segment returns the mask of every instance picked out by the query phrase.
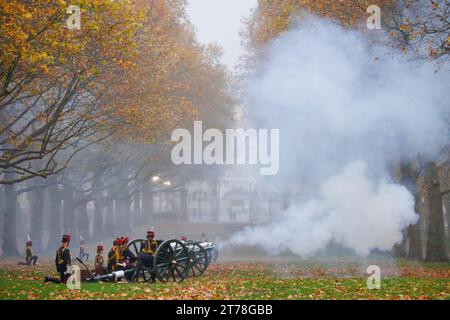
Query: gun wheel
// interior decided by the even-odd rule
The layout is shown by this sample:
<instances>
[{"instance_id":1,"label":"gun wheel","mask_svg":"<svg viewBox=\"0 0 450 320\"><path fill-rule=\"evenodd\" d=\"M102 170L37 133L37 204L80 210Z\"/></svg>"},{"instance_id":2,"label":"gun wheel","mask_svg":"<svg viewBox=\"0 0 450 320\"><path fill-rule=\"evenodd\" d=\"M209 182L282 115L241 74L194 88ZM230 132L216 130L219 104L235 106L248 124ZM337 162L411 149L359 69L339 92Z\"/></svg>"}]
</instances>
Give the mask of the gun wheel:
<instances>
[{"instance_id":1,"label":"gun wheel","mask_svg":"<svg viewBox=\"0 0 450 320\"><path fill-rule=\"evenodd\" d=\"M209 259L206 251L200 244L193 242L195 243L190 243L186 244L189 251L189 258L190 266L188 275L193 277L197 277L202 275L206 270L209 264Z\"/></svg>"},{"instance_id":2,"label":"gun wheel","mask_svg":"<svg viewBox=\"0 0 450 320\"><path fill-rule=\"evenodd\" d=\"M127 248L132 256L130 257L130 261L131 263L135 263L136 262L145 242L145 240L139 239L138 239L130 242L127 246Z\"/></svg>"},{"instance_id":3,"label":"gun wheel","mask_svg":"<svg viewBox=\"0 0 450 320\"><path fill-rule=\"evenodd\" d=\"M189 260L189 251L185 244L178 240L168 240L162 243L158 248L155 254L154 265L154 269L158 280L164 283L169 281L178 282L182 282L188 274L190 265Z\"/></svg>"}]
</instances>

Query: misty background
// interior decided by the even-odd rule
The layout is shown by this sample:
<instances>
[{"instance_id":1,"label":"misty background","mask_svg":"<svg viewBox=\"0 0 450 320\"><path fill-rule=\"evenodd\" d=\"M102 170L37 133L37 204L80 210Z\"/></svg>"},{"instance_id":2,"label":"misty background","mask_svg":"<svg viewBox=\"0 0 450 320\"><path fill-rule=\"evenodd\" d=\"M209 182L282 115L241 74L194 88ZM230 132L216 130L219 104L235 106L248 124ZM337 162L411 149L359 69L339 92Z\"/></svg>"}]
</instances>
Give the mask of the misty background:
<instances>
[{"instance_id":1,"label":"misty background","mask_svg":"<svg viewBox=\"0 0 450 320\"><path fill-rule=\"evenodd\" d=\"M165 2L158 0L158 6L145 11L146 27L136 42L135 70L121 70L123 63L104 71L93 61L93 87L76 83L72 98L65 99L66 80L53 80L44 72L37 77L38 83L50 83L51 99L30 99L27 94L36 90L35 86L26 87L18 98L5 93L0 99L1 125L0 235L3 257L22 255L27 235L31 237L35 251L40 254L53 254L63 233L71 233L75 252L82 236L91 252L100 241L109 246L115 237L127 235L132 239L142 238L153 227L159 239L186 237L193 240L206 239L217 242L224 253L222 259L272 258L284 255L298 259L328 253L366 257L376 253L419 260L444 261L449 259L450 184L449 131L450 126L448 49L445 45L445 26L430 36L437 46L432 48L407 34L427 22L385 19L382 30L370 31L365 26L367 15L364 4L358 9L328 3L326 12L313 1L296 8L291 2L198 0ZM203 120L205 128L247 128L280 129L280 173L274 177L261 177L256 166L174 166L170 159L170 133L178 127L192 129L194 120ZM436 11L428 10L417 0L416 7L383 7L383 17L405 17L419 12L424 21L437 21ZM55 122L46 123L45 113L57 115ZM59 89L60 95L54 98L53 84ZM44 135L38 130L43 122L46 130ZM122 47L118 46L117 60L121 57Z\"/></svg>"}]
</instances>

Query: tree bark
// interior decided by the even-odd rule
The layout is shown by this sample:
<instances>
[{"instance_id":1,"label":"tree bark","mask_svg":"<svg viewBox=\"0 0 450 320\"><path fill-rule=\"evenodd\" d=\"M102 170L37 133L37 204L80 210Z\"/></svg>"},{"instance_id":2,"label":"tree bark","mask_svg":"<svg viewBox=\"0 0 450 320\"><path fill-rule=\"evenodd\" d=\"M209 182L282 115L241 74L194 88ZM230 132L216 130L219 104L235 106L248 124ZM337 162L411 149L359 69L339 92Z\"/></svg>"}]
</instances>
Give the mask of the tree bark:
<instances>
[{"instance_id":1,"label":"tree bark","mask_svg":"<svg viewBox=\"0 0 450 320\"><path fill-rule=\"evenodd\" d=\"M449 261L449 257L447 251L443 211L443 203L439 180L438 177L436 164L432 162L427 164L426 171L426 177L425 181L426 185L426 190L428 194L429 218L429 225L427 235L426 255L425 260L429 262L436 262Z\"/></svg>"},{"instance_id":2,"label":"tree bark","mask_svg":"<svg viewBox=\"0 0 450 320\"><path fill-rule=\"evenodd\" d=\"M116 227L117 227L116 231L120 233L126 233L130 231L130 225L131 227L130 218L130 211L131 199L127 198L125 199L116 200L117 209L116 213Z\"/></svg>"},{"instance_id":3,"label":"tree bark","mask_svg":"<svg viewBox=\"0 0 450 320\"><path fill-rule=\"evenodd\" d=\"M105 203L104 224L104 231L110 233L114 231L115 232L114 228L115 224L115 209L114 200L112 200L113 196L112 192L108 190L107 195L107 199Z\"/></svg>"},{"instance_id":4,"label":"tree bark","mask_svg":"<svg viewBox=\"0 0 450 320\"><path fill-rule=\"evenodd\" d=\"M44 206L44 187L36 187L27 194L31 208L31 223L30 228L31 230L30 235L33 242L33 248L36 252L41 253L44 251L43 240L43 234ZM38 184L41 182L36 178L30 181L34 184Z\"/></svg>"},{"instance_id":5,"label":"tree bark","mask_svg":"<svg viewBox=\"0 0 450 320\"><path fill-rule=\"evenodd\" d=\"M87 208L87 202L82 200L79 204L76 209L77 217L76 222L77 220L77 231L78 237L81 236L85 241L89 241L90 239L89 224L89 220Z\"/></svg>"},{"instance_id":6,"label":"tree bark","mask_svg":"<svg viewBox=\"0 0 450 320\"><path fill-rule=\"evenodd\" d=\"M406 230L406 236L408 244L408 249L405 253L405 242L403 241L401 246L397 249L399 250L398 254L402 257L406 253L407 258L413 260L423 260L422 253L422 245L420 229L420 219L422 219L422 216L420 216L418 222L414 225L409 226ZM420 173L418 169L414 165L412 162L408 162L400 164L400 172L401 176L399 182L403 185L414 195L415 202L415 212L420 215L419 204L420 199L419 194L417 188L417 183Z\"/></svg>"},{"instance_id":7,"label":"tree bark","mask_svg":"<svg viewBox=\"0 0 450 320\"><path fill-rule=\"evenodd\" d=\"M2 247L3 256L7 257L12 256L18 256L19 254L17 246L16 227L16 216L17 196L14 185L4 185L4 198L5 202L4 213L3 236L3 240ZM3 177L6 179L14 179L14 173L5 172Z\"/></svg>"},{"instance_id":8,"label":"tree bark","mask_svg":"<svg viewBox=\"0 0 450 320\"><path fill-rule=\"evenodd\" d=\"M406 232L408 240L408 249L407 258L411 260L423 260L423 252L421 236L420 227L420 220L423 217L420 217L418 222L414 225L408 227ZM416 192L415 199L415 209L416 213L419 213L418 206L420 200L418 195Z\"/></svg>"},{"instance_id":9,"label":"tree bark","mask_svg":"<svg viewBox=\"0 0 450 320\"><path fill-rule=\"evenodd\" d=\"M93 239L98 241L102 239L104 234L104 220L103 216L105 209L105 201L102 199L96 199L94 202L94 212L93 233Z\"/></svg>"},{"instance_id":10,"label":"tree bark","mask_svg":"<svg viewBox=\"0 0 450 320\"><path fill-rule=\"evenodd\" d=\"M447 227L447 244L449 244L450 242L450 192L448 192L443 195L443 199L446 217ZM446 248L449 249L450 249L450 248Z\"/></svg>"},{"instance_id":11,"label":"tree bark","mask_svg":"<svg viewBox=\"0 0 450 320\"><path fill-rule=\"evenodd\" d=\"M63 213L64 217L63 226L63 233L71 232L74 231L75 227L75 218L74 213L75 209L74 204L74 189L69 186L65 185L63 188L62 192L63 204Z\"/></svg>"},{"instance_id":12,"label":"tree bark","mask_svg":"<svg viewBox=\"0 0 450 320\"><path fill-rule=\"evenodd\" d=\"M142 214L144 219L144 223L147 224L153 223L153 198L152 187L151 183L147 182L146 182L143 188L142 209Z\"/></svg>"},{"instance_id":13,"label":"tree bark","mask_svg":"<svg viewBox=\"0 0 450 320\"><path fill-rule=\"evenodd\" d=\"M4 219L5 201L5 197L4 186L0 185L0 226L3 226L4 224ZM4 238L3 237L3 228L0 228L0 239Z\"/></svg>"},{"instance_id":14,"label":"tree bark","mask_svg":"<svg viewBox=\"0 0 450 320\"><path fill-rule=\"evenodd\" d=\"M61 236L61 209L62 203L61 192L56 184L50 186L48 190L50 201L50 210L49 231L50 235L49 236L49 244L52 248L58 244Z\"/></svg>"},{"instance_id":15,"label":"tree bark","mask_svg":"<svg viewBox=\"0 0 450 320\"><path fill-rule=\"evenodd\" d=\"M16 208L15 206L16 214L16 235L18 235L19 239L19 254L22 254L22 250L25 238L25 235L29 235L30 234L30 230L28 228L28 220L31 216L30 212L26 212L22 206L21 203L22 199L27 195L23 194L20 194L16 188Z\"/></svg>"},{"instance_id":16,"label":"tree bark","mask_svg":"<svg viewBox=\"0 0 450 320\"><path fill-rule=\"evenodd\" d=\"M182 187L180 193L180 207L181 221L183 222L187 222L188 220L188 193L186 188L184 187Z\"/></svg>"},{"instance_id":17,"label":"tree bark","mask_svg":"<svg viewBox=\"0 0 450 320\"><path fill-rule=\"evenodd\" d=\"M133 194L132 203L132 210L133 222L133 226L136 227L142 224L142 220L141 201L141 194L140 192Z\"/></svg>"}]
</instances>

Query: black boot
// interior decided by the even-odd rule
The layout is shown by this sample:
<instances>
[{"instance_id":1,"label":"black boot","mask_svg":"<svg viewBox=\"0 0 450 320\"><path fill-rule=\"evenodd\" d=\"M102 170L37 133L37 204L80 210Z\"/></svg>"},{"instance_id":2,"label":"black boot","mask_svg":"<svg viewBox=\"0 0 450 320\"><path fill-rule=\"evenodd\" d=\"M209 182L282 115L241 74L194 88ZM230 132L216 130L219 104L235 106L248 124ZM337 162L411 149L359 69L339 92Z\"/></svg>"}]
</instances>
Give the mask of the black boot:
<instances>
[{"instance_id":1,"label":"black boot","mask_svg":"<svg viewBox=\"0 0 450 320\"><path fill-rule=\"evenodd\" d=\"M50 282L58 284L61 284L61 281L59 279L53 278L49 276L45 276L44 281L44 283Z\"/></svg>"}]
</instances>

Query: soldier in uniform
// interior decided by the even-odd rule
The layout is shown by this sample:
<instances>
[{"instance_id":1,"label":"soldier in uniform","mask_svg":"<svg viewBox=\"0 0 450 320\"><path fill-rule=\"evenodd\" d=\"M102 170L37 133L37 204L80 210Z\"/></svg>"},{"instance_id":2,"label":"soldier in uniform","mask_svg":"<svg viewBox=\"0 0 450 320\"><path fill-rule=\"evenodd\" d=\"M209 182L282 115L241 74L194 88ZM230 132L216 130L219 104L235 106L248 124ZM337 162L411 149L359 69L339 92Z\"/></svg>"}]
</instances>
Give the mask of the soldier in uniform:
<instances>
[{"instance_id":1,"label":"soldier in uniform","mask_svg":"<svg viewBox=\"0 0 450 320\"><path fill-rule=\"evenodd\" d=\"M114 272L117 268L117 264L119 261L119 244L120 246L119 240L121 239L116 239L113 243L113 245L110 250L108 254L108 260L107 267L107 271L110 273Z\"/></svg>"},{"instance_id":2,"label":"soldier in uniform","mask_svg":"<svg viewBox=\"0 0 450 320\"><path fill-rule=\"evenodd\" d=\"M97 246L97 254L95 258L95 273L98 274L102 274L104 271L104 262L103 253L104 249L103 244L101 244Z\"/></svg>"},{"instance_id":3,"label":"soldier in uniform","mask_svg":"<svg viewBox=\"0 0 450 320\"><path fill-rule=\"evenodd\" d=\"M137 264L137 270L141 269L144 267L153 269L154 256L158 247L158 243L155 239L155 233L153 230L147 232L147 238L139 254ZM152 282L156 282L154 269L151 273ZM134 275L137 276L138 272Z\"/></svg>"},{"instance_id":4,"label":"soldier in uniform","mask_svg":"<svg viewBox=\"0 0 450 320\"><path fill-rule=\"evenodd\" d=\"M60 274L60 279L57 279L46 276L44 282L48 282L48 281L56 283L67 283L68 275L66 274L67 268L71 263L71 257L69 248L70 242L70 235L63 235L61 242L61 245L56 252L55 264L57 272Z\"/></svg>"},{"instance_id":5,"label":"soldier in uniform","mask_svg":"<svg viewBox=\"0 0 450 320\"><path fill-rule=\"evenodd\" d=\"M29 238L27 242L26 241L25 260L25 264L24 262L20 262L17 264L22 265L26 265L30 266L31 265L36 266L37 261L38 257L37 255L33 255L32 244L32 242Z\"/></svg>"},{"instance_id":6,"label":"soldier in uniform","mask_svg":"<svg viewBox=\"0 0 450 320\"><path fill-rule=\"evenodd\" d=\"M127 248L129 240L128 236L123 236L125 237L121 237L119 242L120 244L118 249L119 253L119 257L118 270L127 270L131 268L130 263L130 261L133 256L129 249ZM128 282L132 282L134 276L130 273L125 276Z\"/></svg>"},{"instance_id":7,"label":"soldier in uniform","mask_svg":"<svg viewBox=\"0 0 450 320\"><path fill-rule=\"evenodd\" d=\"M85 242L83 238L80 235L80 244L79 255L79 259L81 260L85 259L86 263L88 261L89 257L89 253L85 252L84 247Z\"/></svg>"},{"instance_id":8,"label":"soldier in uniform","mask_svg":"<svg viewBox=\"0 0 450 320\"><path fill-rule=\"evenodd\" d=\"M127 236L120 238L119 257L119 261L122 263L128 264L129 260L130 257L132 256L130 251L127 248L129 240L128 236Z\"/></svg>"}]
</instances>

